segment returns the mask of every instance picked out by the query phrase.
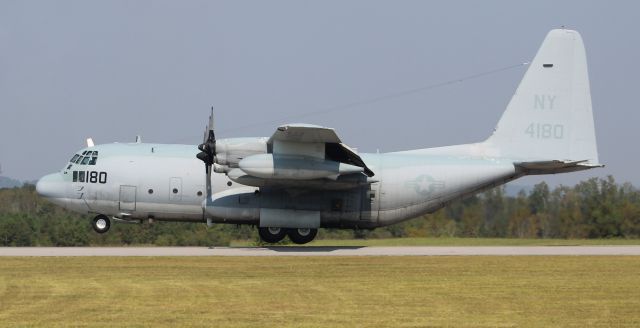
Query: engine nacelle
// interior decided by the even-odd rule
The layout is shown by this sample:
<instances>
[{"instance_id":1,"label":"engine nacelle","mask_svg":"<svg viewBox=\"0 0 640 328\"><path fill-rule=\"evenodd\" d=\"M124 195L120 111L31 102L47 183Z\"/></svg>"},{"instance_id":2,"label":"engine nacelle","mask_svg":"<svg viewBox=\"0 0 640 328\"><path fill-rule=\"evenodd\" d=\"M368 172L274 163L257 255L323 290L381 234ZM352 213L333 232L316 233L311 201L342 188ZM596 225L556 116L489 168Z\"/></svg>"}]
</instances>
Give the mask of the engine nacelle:
<instances>
[{"instance_id":1,"label":"engine nacelle","mask_svg":"<svg viewBox=\"0 0 640 328\"><path fill-rule=\"evenodd\" d=\"M242 171L251 176L266 179L278 179L307 180L327 178L336 179L339 175L343 175L362 172L365 170L361 167L329 160L307 156L271 154L259 154L249 156L241 160L238 165Z\"/></svg>"},{"instance_id":2,"label":"engine nacelle","mask_svg":"<svg viewBox=\"0 0 640 328\"><path fill-rule=\"evenodd\" d=\"M240 161L241 160L252 155L267 153L267 144L268 138L228 138L226 139L220 139L216 141L216 162L217 164L231 168L237 168Z\"/></svg>"}]
</instances>

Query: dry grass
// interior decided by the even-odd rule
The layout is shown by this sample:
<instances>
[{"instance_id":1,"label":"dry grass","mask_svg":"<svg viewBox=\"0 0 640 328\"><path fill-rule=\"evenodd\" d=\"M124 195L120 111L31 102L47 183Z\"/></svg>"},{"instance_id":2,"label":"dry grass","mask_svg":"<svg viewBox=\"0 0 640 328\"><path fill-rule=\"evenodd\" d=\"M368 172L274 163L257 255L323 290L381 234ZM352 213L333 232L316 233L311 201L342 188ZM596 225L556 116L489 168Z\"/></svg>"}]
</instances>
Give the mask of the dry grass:
<instances>
[{"instance_id":1,"label":"dry grass","mask_svg":"<svg viewBox=\"0 0 640 328\"><path fill-rule=\"evenodd\" d=\"M0 326L139 326L328 327L342 326L365 327L545 327L625 326L636 327L640 325L640 257L577 257L359 257L305 258L301 257L239 258L214 257L150 258L1 258L0 263Z\"/></svg>"},{"instance_id":2,"label":"dry grass","mask_svg":"<svg viewBox=\"0 0 640 328\"><path fill-rule=\"evenodd\" d=\"M426 238L400 238L378 239L348 239L344 240L326 239L317 239L305 246L591 246L614 245L640 245L640 239L549 239L501 238L470 238L448 237L430 237ZM255 241L247 241L238 240L232 241L231 246L249 246L255 244Z\"/></svg>"}]
</instances>

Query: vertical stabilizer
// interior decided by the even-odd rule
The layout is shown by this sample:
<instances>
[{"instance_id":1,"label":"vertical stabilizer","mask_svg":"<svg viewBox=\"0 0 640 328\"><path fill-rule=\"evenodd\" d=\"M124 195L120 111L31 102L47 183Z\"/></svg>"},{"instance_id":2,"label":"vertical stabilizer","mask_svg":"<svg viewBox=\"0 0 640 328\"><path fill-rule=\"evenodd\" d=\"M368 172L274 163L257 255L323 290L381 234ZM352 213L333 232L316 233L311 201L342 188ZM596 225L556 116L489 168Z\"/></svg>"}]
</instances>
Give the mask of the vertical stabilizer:
<instances>
[{"instance_id":1,"label":"vertical stabilizer","mask_svg":"<svg viewBox=\"0 0 640 328\"><path fill-rule=\"evenodd\" d=\"M577 31L561 29L557 29L549 32L502 116L493 134L484 144L499 156L528 161L584 161L585 165L598 165L598 158L585 50L581 36Z\"/></svg>"}]
</instances>

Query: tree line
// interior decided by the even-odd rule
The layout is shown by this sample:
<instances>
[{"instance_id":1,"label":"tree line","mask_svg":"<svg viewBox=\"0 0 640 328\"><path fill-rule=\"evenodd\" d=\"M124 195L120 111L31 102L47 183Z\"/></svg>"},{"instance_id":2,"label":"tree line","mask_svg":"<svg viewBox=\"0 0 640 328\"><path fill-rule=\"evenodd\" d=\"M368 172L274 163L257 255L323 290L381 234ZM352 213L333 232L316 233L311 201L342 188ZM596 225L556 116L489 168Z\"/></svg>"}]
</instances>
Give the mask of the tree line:
<instances>
[{"instance_id":1,"label":"tree line","mask_svg":"<svg viewBox=\"0 0 640 328\"><path fill-rule=\"evenodd\" d=\"M594 178L581 182L573 187L559 186L552 189L544 182L538 184L529 192L522 191L515 196L506 196L504 187L496 188L452 203L435 213L394 225L374 230L351 230L321 229L317 237L326 239L409 237L497 237L522 238L640 238L640 191L629 183L617 184L612 176L605 178ZM89 216L74 213L52 204L38 196L33 185L26 185L20 188L0 189L0 246L73 246L96 245L124 245L141 244L171 246L197 245L201 246L228 245L231 240L251 240L258 243L257 232L251 226L215 225L209 228L204 223L182 223L158 222L151 224L113 224L109 232L102 235L95 233L89 225Z\"/></svg>"}]
</instances>

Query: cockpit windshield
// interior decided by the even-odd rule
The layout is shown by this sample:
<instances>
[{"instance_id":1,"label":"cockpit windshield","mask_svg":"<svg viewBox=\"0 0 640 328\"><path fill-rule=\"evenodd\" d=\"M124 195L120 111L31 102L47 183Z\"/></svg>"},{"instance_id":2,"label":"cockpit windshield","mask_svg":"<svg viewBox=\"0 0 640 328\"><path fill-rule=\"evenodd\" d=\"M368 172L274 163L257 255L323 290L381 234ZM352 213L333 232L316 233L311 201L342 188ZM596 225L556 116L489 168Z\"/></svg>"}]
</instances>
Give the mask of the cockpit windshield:
<instances>
[{"instance_id":1,"label":"cockpit windshield","mask_svg":"<svg viewBox=\"0 0 640 328\"><path fill-rule=\"evenodd\" d=\"M70 163L72 164L89 165L96 165L98 158L98 151L84 151L80 154L76 154L70 159Z\"/></svg>"}]
</instances>

